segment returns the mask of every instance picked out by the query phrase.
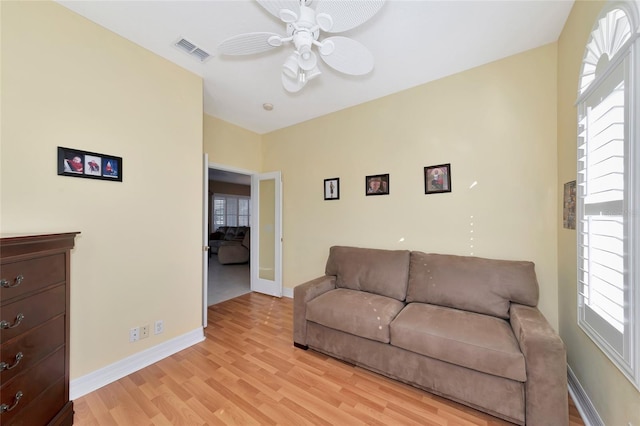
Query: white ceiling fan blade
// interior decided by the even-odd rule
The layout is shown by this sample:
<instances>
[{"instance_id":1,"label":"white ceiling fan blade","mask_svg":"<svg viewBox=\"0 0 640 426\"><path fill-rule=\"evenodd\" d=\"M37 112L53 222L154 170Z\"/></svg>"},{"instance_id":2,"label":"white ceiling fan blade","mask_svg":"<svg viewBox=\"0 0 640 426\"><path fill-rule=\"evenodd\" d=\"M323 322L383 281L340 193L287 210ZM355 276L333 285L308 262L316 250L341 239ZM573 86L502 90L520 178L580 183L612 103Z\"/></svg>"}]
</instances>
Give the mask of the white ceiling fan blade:
<instances>
[{"instance_id":1,"label":"white ceiling fan blade","mask_svg":"<svg viewBox=\"0 0 640 426\"><path fill-rule=\"evenodd\" d=\"M278 46L278 44L274 42L273 38L270 44L270 38L274 37L281 38L278 34L267 32L255 32L253 33L247 33L234 36L222 41L218 46L218 53L226 55L247 55L265 52Z\"/></svg>"},{"instance_id":2,"label":"white ceiling fan blade","mask_svg":"<svg viewBox=\"0 0 640 426\"><path fill-rule=\"evenodd\" d=\"M367 21L371 18L381 9L384 4L385 0L360 0L356 1L334 0L317 0L316 14L324 13L329 15L333 21L331 28L326 32L337 33L347 31L360 25Z\"/></svg>"},{"instance_id":3,"label":"white ceiling fan blade","mask_svg":"<svg viewBox=\"0 0 640 426\"><path fill-rule=\"evenodd\" d=\"M322 41L325 42L330 42L334 45L334 49L329 54L323 55L320 49L321 57L327 65L340 72L351 75L364 75L370 72L374 66L374 59L372 53L362 44L350 38L339 36L333 36Z\"/></svg>"},{"instance_id":4,"label":"white ceiling fan blade","mask_svg":"<svg viewBox=\"0 0 640 426\"><path fill-rule=\"evenodd\" d=\"M280 11L284 9L288 10L292 12L298 16L300 15L300 5L298 0L256 0L262 7L274 16L281 20Z\"/></svg>"}]
</instances>

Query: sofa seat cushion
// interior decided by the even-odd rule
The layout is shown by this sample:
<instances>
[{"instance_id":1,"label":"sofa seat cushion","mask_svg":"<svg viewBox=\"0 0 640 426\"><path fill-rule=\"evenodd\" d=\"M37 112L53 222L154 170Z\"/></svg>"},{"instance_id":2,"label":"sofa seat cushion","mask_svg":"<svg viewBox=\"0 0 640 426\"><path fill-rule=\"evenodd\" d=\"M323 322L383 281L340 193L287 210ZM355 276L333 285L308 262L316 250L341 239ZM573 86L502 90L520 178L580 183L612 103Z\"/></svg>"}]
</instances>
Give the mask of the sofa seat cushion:
<instances>
[{"instance_id":1,"label":"sofa seat cushion","mask_svg":"<svg viewBox=\"0 0 640 426\"><path fill-rule=\"evenodd\" d=\"M384 343L390 343L389 325L405 305L401 302L392 298L355 290L338 288L327 292L313 299L307 304L306 315L307 320L330 328Z\"/></svg>"},{"instance_id":2,"label":"sofa seat cushion","mask_svg":"<svg viewBox=\"0 0 640 426\"><path fill-rule=\"evenodd\" d=\"M526 382L526 372L524 356L521 352L517 341L508 322L496 317L427 304L417 303L410 303L399 313L390 326L391 339L390 343L395 346L447 362L486 373L522 382Z\"/></svg>"}]
</instances>

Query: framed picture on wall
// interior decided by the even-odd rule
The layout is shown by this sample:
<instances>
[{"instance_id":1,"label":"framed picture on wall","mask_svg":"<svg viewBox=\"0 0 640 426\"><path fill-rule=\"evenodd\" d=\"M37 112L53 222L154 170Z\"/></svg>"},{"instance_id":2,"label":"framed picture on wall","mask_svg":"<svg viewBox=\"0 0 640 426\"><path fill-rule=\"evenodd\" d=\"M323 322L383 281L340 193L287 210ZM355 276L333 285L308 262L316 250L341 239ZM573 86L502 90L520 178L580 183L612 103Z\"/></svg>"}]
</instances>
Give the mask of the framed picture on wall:
<instances>
[{"instance_id":1,"label":"framed picture on wall","mask_svg":"<svg viewBox=\"0 0 640 426\"><path fill-rule=\"evenodd\" d=\"M324 179L324 200L339 200L340 196L340 189L339 178Z\"/></svg>"},{"instance_id":2,"label":"framed picture on wall","mask_svg":"<svg viewBox=\"0 0 640 426\"><path fill-rule=\"evenodd\" d=\"M450 164L442 164L440 165L430 166L424 167L425 194L451 192L451 169Z\"/></svg>"},{"instance_id":3,"label":"framed picture on wall","mask_svg":"<svg viewBox=\"0 0 640 426\"><path fill-rule=\"evenodd\" d=\"M379 175L374 175L366 176L365 180L366 186L365 190L366 196L379 195L389 195L389 174L381 174Z\"/></svg>"},{"instance_id":4,"label":"framed picture on wall","mask_svg":"<svg viewBox=\"0 0 640 426\"><path fill-rule=\"evenodd\" d=\"M57 175L116 181L122 182L122 158L117 156L109 155L69 148L61 147L57 147Z\"/></svg>"},{"instance_id":5,"label":"framed picture on wall","mask_svg":"<svg viewBox=\"0 0 640 426\"><path fill-rule=\"evenodd\" d=\"M567 229L576 229L576 180L565 183L564 186L563 211L563 227Z\"/></svg>"}]
</instances>

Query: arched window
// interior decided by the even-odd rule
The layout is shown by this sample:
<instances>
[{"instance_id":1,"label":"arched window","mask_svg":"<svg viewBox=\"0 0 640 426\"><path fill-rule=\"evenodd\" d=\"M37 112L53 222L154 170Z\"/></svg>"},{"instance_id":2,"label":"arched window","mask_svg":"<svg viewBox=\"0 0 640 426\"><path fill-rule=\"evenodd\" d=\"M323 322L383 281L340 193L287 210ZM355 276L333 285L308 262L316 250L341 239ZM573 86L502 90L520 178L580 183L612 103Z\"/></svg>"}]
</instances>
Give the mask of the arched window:
<instances>
[{"instance_id":1,"label":"arched window","mask_svg":"<svg viewBox=\"0 0 640 426\"><path fill-rule=\"evenodd\" d=\"M638 11L633 1L607 4L595 24L586 47L580 76L578 102L577 222L578 254L578 324L631 381L640 390L640 124L640 43L638 35Z\"/></svg>"}]
</instances>

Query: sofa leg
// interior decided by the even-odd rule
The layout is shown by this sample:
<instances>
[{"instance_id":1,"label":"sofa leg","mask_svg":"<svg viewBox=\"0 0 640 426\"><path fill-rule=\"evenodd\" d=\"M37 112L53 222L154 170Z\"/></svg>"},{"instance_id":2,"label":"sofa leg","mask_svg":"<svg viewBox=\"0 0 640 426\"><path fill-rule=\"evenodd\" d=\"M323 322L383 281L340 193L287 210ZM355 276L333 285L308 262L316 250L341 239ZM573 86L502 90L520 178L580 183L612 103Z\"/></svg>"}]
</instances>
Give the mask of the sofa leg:
<instances>
[{"instance_id":1,"label":"sofa leg","mask_svg":"<svg viewBox=\"0 0 640 426\"><path fill-rule=\"evenodd\" d=\"M309 346L301 344L296 342L294 342L294 346L297 348L304 350L307 350Z\"/></svg>"}]
</instances>

